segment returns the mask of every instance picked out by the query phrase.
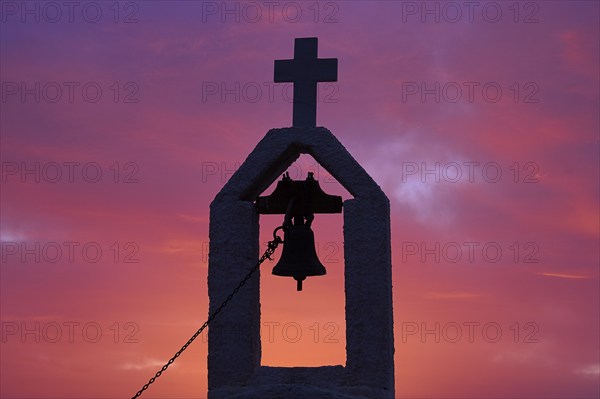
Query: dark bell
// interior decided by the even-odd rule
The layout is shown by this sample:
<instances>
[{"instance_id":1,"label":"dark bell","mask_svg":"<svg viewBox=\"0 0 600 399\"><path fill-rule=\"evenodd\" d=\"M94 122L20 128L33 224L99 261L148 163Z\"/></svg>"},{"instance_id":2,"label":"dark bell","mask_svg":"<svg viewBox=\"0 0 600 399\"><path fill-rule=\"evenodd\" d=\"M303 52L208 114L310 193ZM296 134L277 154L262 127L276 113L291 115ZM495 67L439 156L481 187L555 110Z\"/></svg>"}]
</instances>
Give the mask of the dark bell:
<instances>
[{"instance_id":1,"label":"dark bell","mask_svg":"<svg viewBox=\"0 0 600 399\"><path fill-rule=\"evenodd\" d=\"M297 281L297 291L302 291L302 283L305 278L311 276L318 276L326 274L326 270L319 260L316 253L314 239L314 234L309 225L304 223L304 217L294 217L294 223L284 230L284 241L282 254L280 260L274 267L272 271L273 275L292 277Z\"/></svg>"}]
</instances>

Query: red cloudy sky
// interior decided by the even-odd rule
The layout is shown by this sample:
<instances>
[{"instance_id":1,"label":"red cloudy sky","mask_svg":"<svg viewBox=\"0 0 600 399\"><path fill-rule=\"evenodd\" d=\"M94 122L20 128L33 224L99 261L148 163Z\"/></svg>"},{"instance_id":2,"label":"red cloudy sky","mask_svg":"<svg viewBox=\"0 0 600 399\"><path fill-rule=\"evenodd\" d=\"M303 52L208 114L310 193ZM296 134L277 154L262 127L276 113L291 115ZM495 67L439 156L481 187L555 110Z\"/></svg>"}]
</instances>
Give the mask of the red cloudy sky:
<instances>
[{"instance_id":1,"label":"red cloudy sky","mask_svg":"<svg viewBox=\"0 0 600 399\"><path fill-rule=\"evenodd\" d=\"M319 85L318 124L330 129L387 193L391 203L394 295L396 395L400 398L591 398L600 396L599 321L599 3L594 1L498 2L277 2L77 2L0 2L1 107L1 315L2 323L0 397L5 398L129 398L193 333L207 317L207 263L209 204L236 168L270 128L291 125L291 85L273 84L273 60L292 58L294 37L319 37L319 57L339 59L338 83ZM345 364L342 216L317 215L313 225L320 259L328 269L327 276L307 279L303 293L296 293L293 280L270 275L274 263L266 262L261 278L263 364L277 366ZM207 389L206 337L197 340L143 396L151 398L205 398ZM295 179L313 170L326 192L350 195L307 155L289 170ZM261 249L281 217L261 218Z\"/></svg>"}]
</instances>

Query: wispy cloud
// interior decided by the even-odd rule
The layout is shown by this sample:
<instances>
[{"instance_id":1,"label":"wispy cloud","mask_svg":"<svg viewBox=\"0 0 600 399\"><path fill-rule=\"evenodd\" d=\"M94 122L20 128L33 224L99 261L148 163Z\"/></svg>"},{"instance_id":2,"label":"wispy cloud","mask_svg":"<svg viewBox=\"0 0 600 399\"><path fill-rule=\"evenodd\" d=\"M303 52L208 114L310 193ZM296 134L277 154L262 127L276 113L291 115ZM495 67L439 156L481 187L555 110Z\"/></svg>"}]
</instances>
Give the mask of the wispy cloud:
<instances>
[{"instance_id":1,"label":"wispy cloud","mask_svg":"<svg viewBox=\"0 0 600 399\"><path fill-rule=\"evenodd\" d=\"M589 279L590 277L586 275L576 274L561 273L543 272L538 272L537 275L541 275L541 276L558 278L567 279Z\"/></svg>"},{"instance_id":2,"label":"wispy cloud","mask_svg":"<svg viewBox=\"0 0 600 399\"><path fill-rule=\"evenodd\" d=\"M557 362L553 355L548 352L548 347L540 343L529 345L518 350L503 350L493 356L492 361L496 363L521 364L535 364L539 366L556 366Z\"/></svg>"},{"instance_id":3,"label":"wispy cloud","mask_svg":"<svg viewBox=\"0 0 600 399\"><path fill-rule=\"evenodd\" d=\"M136 370L151 369L158 368L164 365L166 361L155 359L146 359L136 363L124 363L119 366L119 369L124 370Z\"/></svg>"},{"instance_id":4,"label":"wispy cloud","mask_svg":"<svg viewBox=\"0 0 600 399\"><path fill-rule=\"evenodd\" d=\"M589 377L596 378L600 377L600 364L591 364L574 370L574 373L585 377Z\"/></svg>"},{"instance_id":5,"label":"wispy cloud","mask_svg":"<svg viewBox=\"0 0 600 399\"><path fill-rule=\"evenodd\" d=\"M195 240L179 240L175 239L173 240L168 240L160 249L161 253L162 252L173 254L200 254L206 244L206 243L201 241Z\"/></svg>"},{"instance_id":6,"label":"wispy cloud","mask_svg":"<svg viewBox=\"0 0 600 399\"><path fill-rule=\"evenodd\" d=\"M474 299L482 296L479 294L467 292L429 292L423 295L425 299L442 300L465 300Z\"/></svg>"}]
</instances>

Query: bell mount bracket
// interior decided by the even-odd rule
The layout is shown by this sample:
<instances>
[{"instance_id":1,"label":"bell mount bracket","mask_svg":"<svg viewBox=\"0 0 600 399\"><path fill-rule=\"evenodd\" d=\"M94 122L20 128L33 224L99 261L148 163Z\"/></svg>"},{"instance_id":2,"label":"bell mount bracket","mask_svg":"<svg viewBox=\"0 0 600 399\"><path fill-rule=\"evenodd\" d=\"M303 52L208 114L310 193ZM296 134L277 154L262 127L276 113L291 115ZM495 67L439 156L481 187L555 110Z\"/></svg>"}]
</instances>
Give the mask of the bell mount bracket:
<instances>
[{"instance_id":1,"label":"bell mount bracket","mask_svg":"<svg viewBox=\"0 0 600 399\"><path fill-rule=\"evenodd\" d=\"M284 214L293 217L305 217L317 213L328 213L330 214L342 212L342 200L341 196L331 195L324 192L321 188L318 181L314 177L313 172L309 172L306 180L295 180L291 179L287 171L278 183L275 189L271 195L258 197L256 201L256 209L259 214Z\"/></svg>"}]
</instances>

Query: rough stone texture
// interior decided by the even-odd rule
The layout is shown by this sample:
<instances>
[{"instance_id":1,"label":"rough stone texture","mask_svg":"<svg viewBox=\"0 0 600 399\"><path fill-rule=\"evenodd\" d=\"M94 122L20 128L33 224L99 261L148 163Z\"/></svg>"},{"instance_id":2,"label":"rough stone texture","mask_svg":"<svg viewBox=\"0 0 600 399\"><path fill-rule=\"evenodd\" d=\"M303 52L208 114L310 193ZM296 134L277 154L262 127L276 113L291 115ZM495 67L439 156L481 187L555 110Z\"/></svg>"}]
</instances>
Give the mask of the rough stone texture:
<instances>
[{"instance_id":1,"label":"rough stone texture","mask_svg":"<svg viewBox=\"0 0 600 399\"><path fill-rule=\"evenodd\" d=\"M211 323L209 327L208 384L209 390L215 387L246 384L260 366L260 323L259 270L236 295L225 309ZM211 314L223 302L245 275L256 263L259 255L258 230L258 217L253 203L246 201L224 200L211 203L209 235L210 242L209 253L209 269L208 282Z\"/></svg>"},{"instance_id":2,"label":"rough stone texture","mask_svg":"<svg viewBox=\"0 0 600 399\"><path fill-rule=\"evenodd\" d=\"M394 361L392 298L390 223L389 203L386 198L358 198L344 201L344 254L345 268L347 373L350 378L346 383L350 385L361 385L390 390L393 399L394 373Z\"/></svg>"},{"instance_id":3,"label":"rough stone texture","mask_svg":"<svg viewBox=\"0 0 600 399\"><path fill-rule=\"evenodd\" d=\"M261 366L259 277L255 275L239 292L229 306L210 324L208 362L209 398L266 399L273 398L390 399L394 397L394 383L390 216L389 201L380 188L331 133L326 128L285 128L270 130L214 199L210 208L209 286L210 312L214 311L258 259L258 220L253 201L303 153L309 154L348 190L355 198L344 202L344 231L347 357L346 366L303 367L291 368Z\"/></svg>"}]
</instances>

